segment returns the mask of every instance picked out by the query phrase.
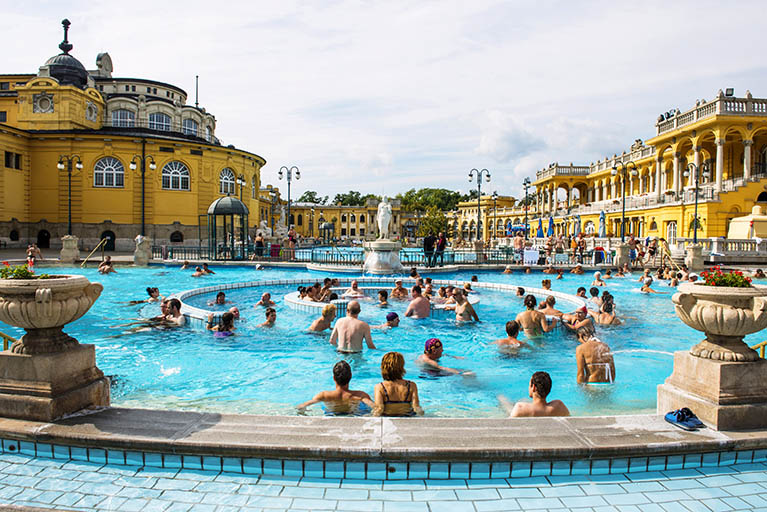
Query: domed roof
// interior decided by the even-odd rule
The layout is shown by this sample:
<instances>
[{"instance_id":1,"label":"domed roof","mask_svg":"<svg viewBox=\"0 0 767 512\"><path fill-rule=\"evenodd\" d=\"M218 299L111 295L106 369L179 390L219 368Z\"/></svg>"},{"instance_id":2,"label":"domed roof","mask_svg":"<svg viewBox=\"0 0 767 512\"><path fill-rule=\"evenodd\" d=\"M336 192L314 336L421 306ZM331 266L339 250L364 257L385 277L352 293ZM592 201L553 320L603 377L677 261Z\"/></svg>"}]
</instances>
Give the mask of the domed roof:
<instances>
[{"instance_id":1,"label":"domed roof","mask_svg":"<svg viewBox=\"0 0 767 512\"><path fill-rule=\"evenodd\" d=\"M68 41L68 29L71 24L66 18L62 22L64 29L64 39L59 47L62 51L62 53L52 57L46 61L45 66L48 67L50 76L58 80L61 85L72 85L83 88L87 87L88 77L88 73L82 63L74 57L68 54L73 47Z\"/></svg>"},{"instance_id":2,"label":"domed roof","mask_svg":"<svg viewBox=\"0 0 767 512\"><path fill-rule=\"evenodd\" d=\"M208 215L249 215L249 208L241 201L235 197L227 195L214 201L208 208Z\"/></svg>"}]
</instances>

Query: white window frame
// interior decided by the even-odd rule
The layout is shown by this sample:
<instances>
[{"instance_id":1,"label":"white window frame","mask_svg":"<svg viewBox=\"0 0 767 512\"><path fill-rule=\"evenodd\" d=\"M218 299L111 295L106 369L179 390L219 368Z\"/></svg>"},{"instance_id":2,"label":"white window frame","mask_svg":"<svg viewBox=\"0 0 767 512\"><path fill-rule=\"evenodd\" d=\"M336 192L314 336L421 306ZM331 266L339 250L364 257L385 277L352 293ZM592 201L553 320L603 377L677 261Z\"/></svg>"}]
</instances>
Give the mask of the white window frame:
<instances>
[{"instance_id":1,"label":"white window frame","mask_svg":"<svg viewBox=\"0 0 767 512\"><path fill-rule=\"evenodd\" d=\"M188 118L182 119L182 131L185 135L198 136L199 128L199 124L194 119Z\"/></svg>"},{"instance_id":2,"label":"white window frame","mask_svg":"<svg viewBox=\"0 0 767 512\"><path fill-rule=\"evenodd\" d=\"M149 114L148 119L148 128L151 129L161 131L171 131L172 119L169 115L163 112L154 112Z\"/></svg>"},{"instance_id":3,"label":"white window frame","mask_svg":"<svg viewBox=\"0 0 767 512\"><path fill-rule=\"evenodd\" d=\"M231 195L235 195L235 180L236 180L234 171L230 168L225 168L221 170L219 177L220 187L220 194L223 195L229 194Z\"/></svg>"},{"instance_id":4,"label":"white window frame","mask_svg":"<svg viewBox=\"0 0 767 512\"><path fill-rule=\"evenodd\" d=\"M135 127L135 112L125 109L117 109L112 112L112 127L119 127L130 128Z\"/></svg>"},{"instance_id":5,"label":"white window frame","mask_svg":"<svg viewBox=\"0 0 767 512\"><path fill-rule=\"evenodd\" d=\"M190 173L188 167L180 161L170 161L162 168L162 189L167 190L171 190L190 191Z\"/></svg>"},{"instance_id":6,"label":"white window frame","mask_svg":"<svg viewBox=\"0 0 767 512\"><path fill-rule=\"evenodd\" d=\"M108 155L98 160L94 166L94 187L101 188L124 188L124 176L125 172L123 164L117 159Z\"/></svg>"}]
</instances>

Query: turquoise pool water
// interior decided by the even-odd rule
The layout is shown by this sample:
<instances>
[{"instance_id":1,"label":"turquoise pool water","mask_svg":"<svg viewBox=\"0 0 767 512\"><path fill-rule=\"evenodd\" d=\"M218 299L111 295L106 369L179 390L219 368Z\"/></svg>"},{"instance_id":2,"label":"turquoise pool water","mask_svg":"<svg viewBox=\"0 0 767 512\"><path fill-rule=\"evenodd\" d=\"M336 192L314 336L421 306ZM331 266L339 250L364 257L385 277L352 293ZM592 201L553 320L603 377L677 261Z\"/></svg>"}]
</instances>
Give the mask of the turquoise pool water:
<instances>
[{"instance_id":1,"label":"turquoise pool water","mask_svg":"<svg viewBox=\"0 0 767 512\"><path fill-rule=\"evenodd\" d=\"M118 273L102 277L93 269L67 268L45 269L52 273L77 273L104 284L105 290L90 312L65 330L82 342L96 344L98 366L113 379L112 399L114 405L246 413L295 414L295 405L312 397L319 390L333 388L331 367L341 357L328 342L329 334L311 334L304 332L314 315L295 311L282 302L282 296L295 287L275 287L270 290L278 308L277 326L271 330L256 327L263 321L263 309L253 309L262 290L234 290L226 296L240 307L245 322L239 324L237 336L218 339L208 332L191 328L131 333L121 326L136 318L155 315L160 309L156 305L129 306L126 301L144 298L146 286L158 286L163 295L213 284L261 279L306 279L307 283L326 277L323 273L272 269L257 271L250 267L215 267L216 275L192 279L191 273L174 267L153 266L146 269L118 267ZM527 398L527 384L533 371L548 370L554 381L551 397L564 400L574 415L596 415L655 411L656 388L672 371L672 352L688 348L703 336L680 322L673 312L670 288L659 282L656 287L667 295L640 295L635 277L609 281L608 289L615 296L620 315L628 318L623 326L599 329L598 334L615 352L617 379L615 385L592 388L576 385L575 338L557 330L515 357L503 354L487 342L504 336L504 323L523 309L520 299L498 292L482 291L478 312L481 323L457 326L453 321L435 319L417 320L403 319L399 328L384 332L374 330L373 339L379 350L346 357L355 372L351 387L372 393L374 385L380 381L380 358L386 351L397 350L405 354L408 377L416 381L426 415L461 417L502 417L495 395L502 393L512 401ZM452 376L434 378L421 373L413 362L423 349L424 340L435 335L445 344L444 365L475 371L476 378ZM504 275L498 272L476 272L481 282L497 282L539 287L543 273ZM578 286L589 286L592 275L567 275L564 280L554 282L553 289L574 294ZM388 311L364 302L361 318L372 324L381 324ZM469 280L472 272L433 275L435 279ZM22 331L0 324L1 331L20 337ZM403 313L407 303L392 303L391 309ZM322 414L320 407L307 413Z\"/></svg>"}]
</instances>

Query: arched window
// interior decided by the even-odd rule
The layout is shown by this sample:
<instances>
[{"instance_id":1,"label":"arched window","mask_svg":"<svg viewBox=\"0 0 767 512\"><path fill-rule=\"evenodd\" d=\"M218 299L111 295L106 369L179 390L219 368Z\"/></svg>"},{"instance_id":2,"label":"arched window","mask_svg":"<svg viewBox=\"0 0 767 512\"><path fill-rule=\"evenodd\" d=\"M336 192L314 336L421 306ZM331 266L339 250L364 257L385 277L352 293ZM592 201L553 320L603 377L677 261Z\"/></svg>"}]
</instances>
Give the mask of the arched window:
<instances>
[{"instance_id":1,"label":"arched window","mask_svg":"<svg viewBox=\"0 0 767 512\"><path fill-rule=\"evenodd\" d=\"M112 127L135 127L135 113L131 111L124 109L119 109L112 112Z\"/></svg>"},{"instance_id":2,"label":"arched window","mask_svg":"<svg viewBox=\"0 0 767 512\"><path fill-rule=\"evenodd\" d=\"M148 125L149 129L157 130L162 131L171 131L171 117L164 113L157 112L149 114L148 119Z\"/></svg>"},{"instance_id":3,"label":"arched window","mask_svg":"<svg viewBox=\"0 0 767 512\"><path fill-rule=\"evenodd\" d=\"M346 214L342 214L341 218L341 222L346 222L347 219Z\"/></svg>"},{"instance_id":4,"label":"arched window","mask_svg":"<svg viewBox=\"0 0 767 512\"><path fill-rule=\"evenodd\" d=\"M761 192L757 198L756 202L767 202L767 192Z\"/></svg>"},{"instance_id":5,"label":"arched window","mask_svg":"<svg viewBox=\"0 0 767 512\"><path fill-rule=\"evenodd\" d=\"M359 222L363 224L365 223L365 216L364 214L360 214L359 218Z\"/></svg>"},{"instance_id":6,"label":"arched window","mask_svg":"<svg viewBox=\"0 0 767 512\"><path fill-rule=\"evenodd\" d=\"M179 243L183 242L184 238L183 235L184 234L179 231L175 231L171 234L169 239L171 243Z\"/></svg>"},{"instance_id":7,"label":"arched window","mask_svg":"<svg viewBox=\"0 0 767 512\"><path fill-rule=\"evenodd\" d=\"M356 217L354 213L350 214L350 222L353 223L356 221Z\"/></svg>"},{"instance_id":8,"label":"arched window","mask_svg":"<svg viewBox=\"0 0 767 512\"><path fill-rule=\"evenodd\" d=\"M182 120L182 130L185 135L191 135L196 137L198 134L198 124L195 120L188 118Z\"/></svg>"},{"instance_id":9,"label":"arched window","mask_svg":"<svg viewBox=\"0 0 767 512\"><path fill-rule=\"evenodd\" d=\"M10 231L9 236L10 241L19 241L19 232L15 229Z\"/></svg>"},{"instance_id":10,"label":"arched window","mask_svg":"<svg viewBox=\"0 0 767 512\"><path fill-rule=\"evenodd\" d=\"M235 176L233 170L229 168L224 168L220 173L220 194L235 194Z\"/></svg>"},{"instance_id":11,"label":"arched window","mask_svg":"<svg viewBox=\"0 0 767 512\"><path fill-rule=\"evenodd\" d=\"M650 231L657 231L658 228L657 223L657 222L653 220L650 225Z\"/></svg>"},{"instance_id":12,"label":"arched window","mask_svg":"<svg viewBox=\"0 0 767 512\"><path fill-rule=\"evenodd\" d=\"M251 194L253 199L256 199L257 197L256 178L255 174L252 178L251 185Z\"/></svg>"},{"instance_id":13,"label":"arched window","mask_svg":"<svg viewBox=\"0 0 767 512\"><path fill-rule=\"evenodd\" d=\"M190 175L188 167L179 161L171 161L162 168L162 188L169 190L190 190Z\"/></svg>"},{"instance_id":14,"label":"arched window","mask_svg":"<svg viewBox=\"0 0 767 512\"><path fill-rule=\"evenodd\" d=\"M211 142L212 138L212 131L210 127L211 126L206 126L205 129L205 139L209 142Z\"/></svg>"},{"instance_id":15,"label":"arched window","mask_svg":"<svg viewBox=\"0 0 767 512\"><path fill-rule=\"evenodd\" d=\"M297 219L298 222L297 223L298 226L302 226L303 224L303 216L302 214L298 214Z\"/></svg>"},{"instance_id":16,"label":"arched window","mask_svg":"<svg viewBox=\"0 0 767 512\"><path fill-rule=\"evenodd\" d=\"M295 215L292 213L291 212L289 219L289 223L290 227L293 227L295 224Z\"/></svg>"},{"instance_id":17,"label":"arched window","mask_svg":"<svg viewBox=\"0 0 767 512\"><path fill-rule=\"evenodd\" d=\"M124 187L124 168L121 162L115 158L111 157L104 157L96 162L94 169L94 187L107 187L120 188Z\"/></svg>"}]
</instances>

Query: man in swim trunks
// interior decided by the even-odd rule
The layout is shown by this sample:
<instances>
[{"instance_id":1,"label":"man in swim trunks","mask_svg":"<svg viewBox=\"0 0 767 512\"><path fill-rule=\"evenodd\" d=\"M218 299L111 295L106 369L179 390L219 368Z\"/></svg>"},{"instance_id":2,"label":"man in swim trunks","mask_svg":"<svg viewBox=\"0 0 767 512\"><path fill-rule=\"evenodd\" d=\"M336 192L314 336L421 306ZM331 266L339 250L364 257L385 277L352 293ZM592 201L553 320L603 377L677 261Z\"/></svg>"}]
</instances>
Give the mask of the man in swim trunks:
<instances>
[{"instance_id":1,"label":"man in swim trunks","mask_svg":"<svg viewBox=\"0 0 767 512\"><path fill-rule=\"evenodd\" d=\"M532 399L532 403L524 402L517 402L510 412L510 417L548 417L569 416L570 414L568 409L562 401L558 400L547 402L546 399L552 387L552 382L548 373L540 371L534 373L529 384L529 395ZM498 396L505 408L508 402L504 397Z\"/></svg>"},{"instance_id":2,"label":"man in swim trunks","mask_svg":"<svg viewBox=\"0 0 767 512\"><path fill-rule=\"evenodd\" d=\"M269 292L264 292L260 300L254 307L274 307L276 304L271 300L271 296Z\"/></svg>"},{"instance_id":3,"label":"man in swim trunks","mask_svg":"<svg viewBox=\"0 0 767 512\"><path fill-rule=\"evenodd\" d=\"M570 272L570 273L578 275L580 275L584 273L584 271L581 264L577 264Z\"/></svg>"},{"instance_id":4,"label":"man in swim trunks","mask_svg":"<svg viewBox=\"0 0 767 512\"><path fill-rule=\"evenodd\" d=\"M587 337L582 337L582 342L576 349L577 375L576 379L579 384L588 383L612 383L615 379L615 366L613 356L608 345L592 335Z\"/></svg>"},{"instance_id":5,"label":"man in swim trunks","mask_svg":"<svg viewBox=\"0 0 767 512\"><path fill-rule=\"evenodd\" d=\"M257 327L263 327L270 328L275 326L276 318L277 317L275 308L269 307L265 311L266 321L261 324Z\"/></svg>"},{"instance_id":6,"label":"man in swim trunks","mask_svg":"<svg viewBox=\"0 0 767 512\"><path fill-rule=\"evenodd\" d=\"M506 323L505 329L507 334L506 338L499 339L493 342L494 344L499 345L499 349L508 352L516 353L526 343L517 338L521 326L515 320L511 320Z\"/></svg>"},{"instance_id":7,"label":"man in swim trunks","mask_svg":"<svg viewBox=\"0 0 767 512\"><path fill-rule=\"evenodd\" d=\"M564 314L562 312L554 308L556 301L555 296L549 295L544 303L545 307L539 311L548 316L555 316L560 317Z\"/></svg>"},{"instance_id":8,"label":"man in swim trunks","mask_svg":"<svg viewBox=\"0 0 767 512\"><path fill-rule=\"evenodd\" d=\"M400 322L400 318L396 312L389 312L386 316L386 322L380 325L374 327L374 328L384 330L389 330L387 329L398 327Z\"/></svg>"},{"instance_id":9,"label":"man in swim trunks","mask_svg":"<svg viewBox=\"0 0 767 512\"><path fill-rule=\"evenodd\" d=\"M535 296L531 295L527 295L524 300L527 310L518 314L515 320L523 329L525 334L528 338L539 337L545 332L549 332L555 327L557 320L553 319L550 325L546 320L546 316L539 311L535 310L537 303Z\"/></svg>"},{"instance_id":10,"label":"man in swim trunks","mask_svg":"<svg viewBox=\"0 0 767 512\"><path fill-rule=\"evenodd\" d=\"M653 282L653 278L649 276L647 276L644 280L642 287L640 288L640 292L645 293L650 293L663 294L666 292L663 292L657 291L651 288L651 286Z\"/></svg>"},{"instance_id":11,"label":"man in swim trunks","mask_svg":"<svg viewBox=\"0 0 767 512\"><path fill-rule=\"evenodd\" d=\"M372 409L374 405L374 403L369 395L363 391L349 389L349 383L352 377L351 367L347 362L342 360L336 363L333 368L333 379L335 383L335 389L328 391L322 391L315 395L313 399L301 404L297 406L298 411L302 411L311 405L321 402L325 402L336 413L344 412L348 413L360 403L358 402L363 402Z\"/></svg>"},{"instance_id":12,"label":"man in swim trunks","mask_svg":"<svg viewBox=\"0 0 767 512\"><path fill-rule=\"evenodd\" d=\"M308 330L312 332L321 332L331 327L331 325L336 316L337 308L335 304L327 304L322 309L321 316L313 321Z\"/></svg>"},{"instance_id":13,"label":"man in swim trunks","mask_svg":"<svg viewBox=\"0 0 767 512\"><path fill-rule=\"evenodd\" d=\"M586 290L585 287L580 287L577 289L576 296L584 298L587 298L586 294Z\"/></svg>"},{"instance_id":14,"label":"man in swim trunks","mask_svg":"<svg viewBox=\"0 0 767 512\"><path fill-rule=\"evenodd\" d=\"M358 288L358 280L353 280L348 290L344 292L343 296L348 297L355 298L364 297L364 292Z\"/></svg>"},{"instance_id":15,"label":"man in swim trunks","mask_svg":"<svg viewBox=\"0 0 767 512\"><path fill-rule=\"evenodd\" d=\"M517 297L524 297L525 295L525 289L522 287L517 287L516 294Z\"/></svg>"},{"instance_id":16,"label":"man in swim trunks","mask_svg":"<svg viewBox=\"0 0 767 512\"><path fill-rule=\"evenodd\" d=\"M230 314L231 313L232 313L234 320L237 321L241 320L240 312L238 308L234 306L229 309Z\"/></svg>"},{"instance_id":17,"label":"man in swim trunks","mask_svg":"<svg viewBox=\"0 0 767 512\"><path fill-rule=\"evenodd\" d=\"M208 264L207 263L203 263L202 265L202 269L203 273L208 274L215 274L215 272L208 268Z\"/></svg>"},{"instance_id":18,"label":"man in swim trunks","mask_svg":"<svg viewBox=\"0 0 767 512\"><path fill-rule=\"evenodd\" d=\"M396 299L406 299L409 295L407 290L402 286L403 281L400 279L395 280L395 288L392 289L390 293L391 298Z\"/></svg>"},{"instance_id":19,"label":"man in swim trunks","mask_svg":"<svg viewBox=\"0 0 767 512\"><path fill-rule=\"evenodd\" d=\"M362 347L363 339L367 344L368 348L373 349L377 347L373 344L370 326L365 322L358 319L361 308L358 301L353 300L347 304L347 316L338 320L335 325L330 338L330 343L337 347L338 351L344 353L357 353L362 351Z\"/></svg>"},{"instance_id":20,"label":"man in swim trunks","mask_svg":"<svg viewBox=\"0 0 767 512\"><path fill-rule=\"evenodd\" d=\"M181 303L178 299L174 298L168 301L168 313L164 318L166 322L173 326L177 326L179 327L185 325L185 319L184 315L180 313Z\"/></svg>"},{"instance_id":21,"label":"man in swim trunks","mask_svg":"<svg viewBox=\"0 0 767 512\"><path fill-rule=\"evenodd\" d=\"M456 315L456 322L480 321L473 307L469 302L460 288L456 288L453 293L456 304L454 308Z\"/></svg>"},{"instance_id":22,"label":"man in swim trunks","mask_svg":"<svg viewBox=\"0 0 767 512\"><path fill-rule=\"evenodd\" d=\"M473 372L461 370L443 366L438 363L443 354L443 346L441 341L436 338L431 338L425 342L424 353L415 360L417 364L429 370L436 370L442 373L468 376L472 376Z\"/></svg>"},{"instance_id":23,"label":"man in swim trunks","mask_svg":"<svg viewBox=\"0 0 767 512\"><path fill-rule=\"evenodd\" d=\"M430 314L430 301L421 295L421 288L417 285L412 288L411 293L413 298L410 303L405 313L405 316L417 319L428 318ZM459 290L456 287L454 294Z\"/></svg>"}]
</instances>

